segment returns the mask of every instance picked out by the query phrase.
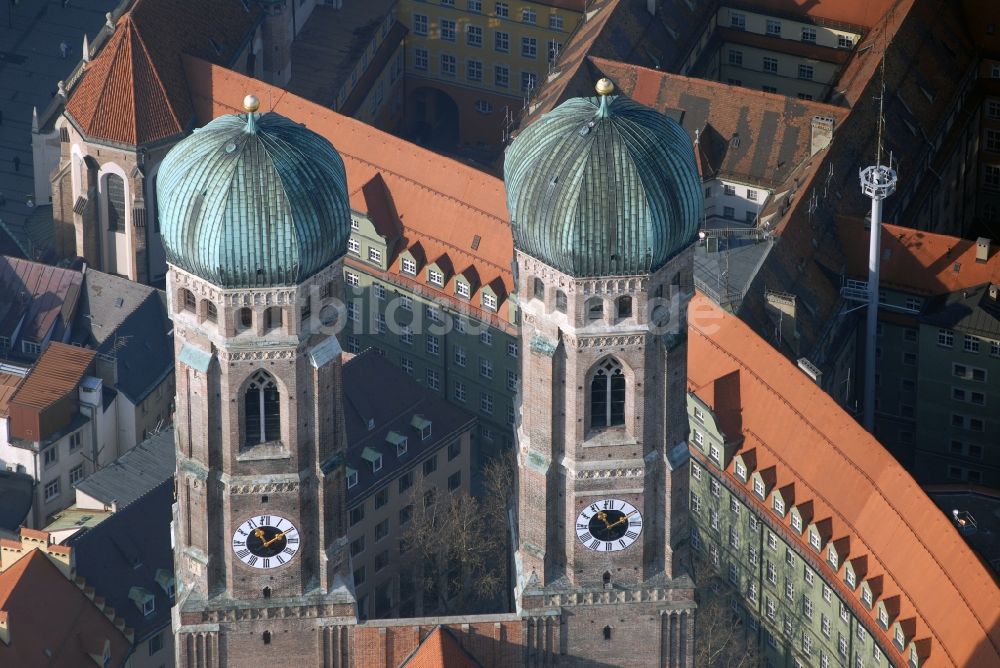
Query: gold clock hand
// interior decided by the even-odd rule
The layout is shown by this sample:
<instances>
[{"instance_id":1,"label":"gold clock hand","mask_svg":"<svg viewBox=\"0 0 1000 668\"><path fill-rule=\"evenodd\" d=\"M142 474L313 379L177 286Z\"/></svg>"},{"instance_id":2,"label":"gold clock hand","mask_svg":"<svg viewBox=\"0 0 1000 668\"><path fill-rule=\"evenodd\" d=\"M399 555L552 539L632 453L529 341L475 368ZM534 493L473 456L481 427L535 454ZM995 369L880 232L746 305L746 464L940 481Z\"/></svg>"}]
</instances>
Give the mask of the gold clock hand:
<instances>
[{"instance_id":1,"label":"gold clock hand","mask_svg":"<svg viewBox=\"0 0 1000 668\"><path fill-rule=\"evenodd\" d=\"M608 529L611 529L624 522L633 514L639 511L633 511L628 514L623 516L613 523L607 526Z\"/></svg>"},{"instance_id":2,"label":"gold clock hand","mask_svg":"<svg viewBox=\"0 0 1000 668\"><path fill-rule=\"evenodd\" d=\"M605 523L606 528L610 528L611 525L608 525L606 512L602 511L601 511L597 513L597 518L603 522Z\"/></svg>"},{"instance_id":3,"label":"gold clock hand","mask_svg":"<svg viewBox=\"0 0 1000 668\"><path fill-rule=\"evenodd\" d=\"M284 538L284 533L278 533L273 537L269 540L263 542L262 547L268 547L273 543L283 538Z\"/></svg>"}]
</instances>

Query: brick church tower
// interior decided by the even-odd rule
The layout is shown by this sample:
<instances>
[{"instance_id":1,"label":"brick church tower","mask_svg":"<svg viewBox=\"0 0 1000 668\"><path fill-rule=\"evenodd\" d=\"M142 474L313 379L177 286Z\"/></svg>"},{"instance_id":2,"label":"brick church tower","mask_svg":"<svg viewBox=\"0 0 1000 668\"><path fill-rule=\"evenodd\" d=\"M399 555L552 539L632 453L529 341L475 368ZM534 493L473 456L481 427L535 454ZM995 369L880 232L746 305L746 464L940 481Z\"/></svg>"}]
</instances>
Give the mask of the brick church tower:
<instances>
[{"instance_id":1,"label":"brick church tower","mask_svg":"<svg viewBox=\"0 0 1000 668\"><path fill-rule=\"evenodd\" d=\"M274 113L258 114L256 98L245 100L246 115L221 116L178 144L162 162L158 184L162 230L169 266L167 283L177 354L175 565L178 587L174 618L177 666L184 668L267 665L347 666L350 629L356 618L343 508L345 479L341 460L345 447L341 393L341 350L327 325L335 319L350 222L344 167L339 155L324 138Z\"/></svg>"},{"instance_id":2,"label":"brick church tower","mask_svg":"<svg viewBox=\"0 0 1000 668\"><path fill-rule=\"evenodd\" d=\"M687 543L686 307L693 289L693 240L702 218L703 202L691 144L683 129L663 115L614 93L611 82L602 78L596 99L570 99L529 127L511 144L505 159L505 179L516 248L517 290L522 311L522 381L518 430L517 602L525 621L529 656L560 665L689 666L692 662L694 597L683 548Z\"/></svg>"}]
</instances>

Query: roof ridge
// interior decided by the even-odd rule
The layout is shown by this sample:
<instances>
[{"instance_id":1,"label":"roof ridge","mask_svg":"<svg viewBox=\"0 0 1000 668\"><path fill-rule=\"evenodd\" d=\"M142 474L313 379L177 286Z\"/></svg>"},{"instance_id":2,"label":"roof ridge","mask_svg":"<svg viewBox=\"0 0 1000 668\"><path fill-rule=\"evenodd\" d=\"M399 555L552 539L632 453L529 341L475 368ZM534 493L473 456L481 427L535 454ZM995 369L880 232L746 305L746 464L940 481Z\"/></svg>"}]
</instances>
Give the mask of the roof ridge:
<instances>
[{"instance_id":1,"label":"roof ridge","mask_svg":"<svg viewBox=\"0 0 1000 668\"><path fill-rule=\"evenodd\" d=\"M912 525L889 500L881 489L863 468L859 466L823 431L793 406L750 366L745 363L731 351L723 347L716 342L694 323L689 326L712 346L738 364L772 394L780 399L837 453L850 467L854 469L871 484L871 488L900 519L918 543L936 564L962 600L968 610L976 620L995 649L1000 653L1000 649L990 635L990 630L970 604L964 593L938 559L935 553L930 550L922 538L914 529ZM946 645L939 640L939 643L947 655L955 662ZM920 614L928 628L937 637L931 625L926 622L926 616ZM907 594L912 605L917 608L916 600ZM748 428L762 444L766 443L754 432ZM853 529L853 524L845 520L845 523ZM779 460L784 461L781 457L771 451ZM860 536L855 530L855 534L861 540ZM898 587L902 590L902 586L897 582ZM831 504L831 509L837 508ZM873 550L871 555L876 556ZM794 471L794 467L788 467ZM888 575L889 570L885 569ZM862 540L862 544L867 544Z\"/></svg>"},{"instance_id":2,"label":"roof ridge","mask_svg":"<svg viewBox=\"0 0 1000 668\"><path fill-rule=\"evenodd\" d=\"M161 74L156 66L156 61L152 56L139 29L137 24L132 20L132 11L129 11L125 16L127 24L132 26L132 31L139 44L144 55L154 76L155 83L163 95L165 106L168 112L177 124L177 126L183 130L185 125L177 115L173 104L171 104L171 98L163 83ZM137 98L139 92L137 86L130 86L133 97ZM137 110L138 106L136 99L133 99L133 107ZM136 139L139 140L138 133L138 122L137 125L137 135ZM136 5L140 4L141 0L137 0Z\"/></svg>"}]
</instances>

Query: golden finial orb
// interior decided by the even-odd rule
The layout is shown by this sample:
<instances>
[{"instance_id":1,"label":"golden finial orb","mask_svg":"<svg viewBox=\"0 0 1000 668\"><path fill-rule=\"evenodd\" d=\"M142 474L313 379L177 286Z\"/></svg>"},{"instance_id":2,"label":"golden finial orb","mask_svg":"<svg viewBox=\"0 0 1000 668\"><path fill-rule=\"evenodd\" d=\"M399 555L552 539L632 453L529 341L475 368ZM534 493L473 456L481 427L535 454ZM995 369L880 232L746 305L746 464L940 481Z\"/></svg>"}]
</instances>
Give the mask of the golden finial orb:
<instances>
[{"instance_id":1,"label":"golden finial orb","mask_svg":"<svg viewBox=\"0 0 1000 668\"><path fill-rule=\"evenodd\" d=\"M259 110L260 103L259 99L254 95L251 94L246 96L243 101L243 106L244 110L248 113L253 113Z\"/></svg>"},{"instance_id":2,"label":"golden finial orb","mask_svg":"<svg viewBox=\"0 0 1000 668\"><path fill-rule=\"evenodd\" d=\"M614 90L614 85L610 79L604 77L599 79L595 86L595 89L598 95L603 96L611 95Z\"/></svg>"}]
</instances>

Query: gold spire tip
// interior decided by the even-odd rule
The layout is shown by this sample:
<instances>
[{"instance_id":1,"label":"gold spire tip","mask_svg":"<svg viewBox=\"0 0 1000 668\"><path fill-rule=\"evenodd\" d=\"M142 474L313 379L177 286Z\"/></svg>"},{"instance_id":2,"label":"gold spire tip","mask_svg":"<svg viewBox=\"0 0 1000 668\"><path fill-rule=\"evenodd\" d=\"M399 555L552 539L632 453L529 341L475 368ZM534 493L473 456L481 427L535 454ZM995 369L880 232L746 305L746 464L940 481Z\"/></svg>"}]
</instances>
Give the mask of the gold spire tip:
<instances>
[{"instance_id":1,"label":"gold spire tip","mask_svg":"<svg viewBox=\"0 0 1000 668\"><path fill-rule=\"evenodd\" d=\"M614 90L614 85L611 80L605 77L598 80L595 86L595 89L598 95L603 96L611 95Z\"/></svg>"},{"instance_id":2,"label":"gold spire tip","mask_svg":"<svg viewBox=\"0 0 1000 668\"><path fill-rule=\"evenodd\" d=\"M253 113L258 111L260 104L259 100L255 95L250 94L245 97L243 101L243 106L244 110L248 113Z\"/></svg>"}]
</instances>

